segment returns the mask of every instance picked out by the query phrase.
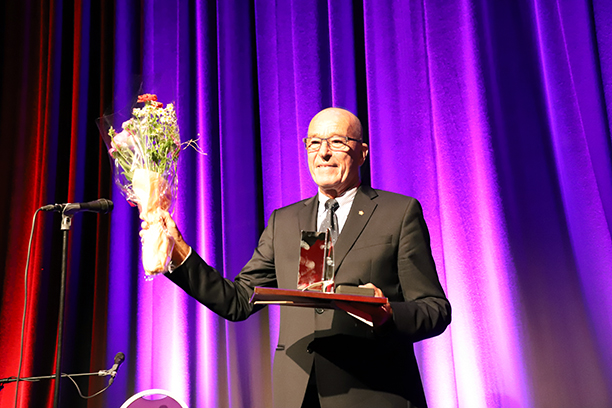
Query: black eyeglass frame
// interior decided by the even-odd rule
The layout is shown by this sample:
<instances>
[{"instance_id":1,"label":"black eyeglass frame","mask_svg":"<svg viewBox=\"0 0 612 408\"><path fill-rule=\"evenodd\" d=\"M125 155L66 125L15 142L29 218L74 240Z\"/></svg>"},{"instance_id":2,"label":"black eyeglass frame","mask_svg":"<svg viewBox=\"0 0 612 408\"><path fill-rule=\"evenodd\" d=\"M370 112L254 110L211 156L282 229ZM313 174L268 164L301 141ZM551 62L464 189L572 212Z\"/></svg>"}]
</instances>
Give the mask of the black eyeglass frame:
<instances>
[{"instance_id":1,"label":"black eyeglass frame","mask_svg":"<svg viewBox=\"0 0 612 408\"><path fill-rule=\"evenodd\" d=\"M306 137L302 139L303 142L307 151L312 152L318 151L322 146L324 141L326 142L329 149L333 151L346 151L350 150L350 146L348 144L349 141L355 141L360 143L364 142L359 139L351 138L347 136L334 135L327 138L311 137ZM338 150L337 148L333 148L331 144L330 139L344 139L343 145L348 149L342 149ZM309 140L318 140L321 142L317 149L309 148L308 144Z\"/></svg>"}]
</instances>

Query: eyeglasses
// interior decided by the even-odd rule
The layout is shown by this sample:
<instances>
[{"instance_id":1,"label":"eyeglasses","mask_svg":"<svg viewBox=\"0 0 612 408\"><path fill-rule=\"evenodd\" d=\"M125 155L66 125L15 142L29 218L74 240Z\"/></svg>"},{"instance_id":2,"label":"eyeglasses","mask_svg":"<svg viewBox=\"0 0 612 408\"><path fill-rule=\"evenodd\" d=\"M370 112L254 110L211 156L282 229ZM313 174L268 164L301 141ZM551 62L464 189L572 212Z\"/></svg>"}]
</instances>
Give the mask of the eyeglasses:
<instances>
[{"instance_id":1,"label":"eyeglasses","mask_svg":"<svg viewBox=\"0 0 612 408\"><path fill-rule=\"evenodd\" d=\"M352 138L345 136L336 136L338 135L327 138L309 137L304 138L303 141L308 152L315 152L319 150L323 144L323 142L327 142L329 149L333 151L347 151L351 149L351 148L348 144L349 141L363 142L361 140Z\"/></svg>"}]
</instances>

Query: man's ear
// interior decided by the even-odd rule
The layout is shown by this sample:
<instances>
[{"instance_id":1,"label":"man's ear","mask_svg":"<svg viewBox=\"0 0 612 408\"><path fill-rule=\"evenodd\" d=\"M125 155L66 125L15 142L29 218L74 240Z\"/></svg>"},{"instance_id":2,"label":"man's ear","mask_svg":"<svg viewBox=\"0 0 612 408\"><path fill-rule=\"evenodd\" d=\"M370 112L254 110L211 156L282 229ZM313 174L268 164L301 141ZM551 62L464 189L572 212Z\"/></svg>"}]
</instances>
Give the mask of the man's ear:
<instances>
[{"instance_id":1,"label":"man's ear","mask_svg":"<svg viewBox=\"0 0 612 408\"><path fill-rule=\"evenodd\" d=\"M369 152L369 148L367 144L362 142L361 147L361 156L359 166L363 165L367 157Z\"/></svg>"}]
</instances>

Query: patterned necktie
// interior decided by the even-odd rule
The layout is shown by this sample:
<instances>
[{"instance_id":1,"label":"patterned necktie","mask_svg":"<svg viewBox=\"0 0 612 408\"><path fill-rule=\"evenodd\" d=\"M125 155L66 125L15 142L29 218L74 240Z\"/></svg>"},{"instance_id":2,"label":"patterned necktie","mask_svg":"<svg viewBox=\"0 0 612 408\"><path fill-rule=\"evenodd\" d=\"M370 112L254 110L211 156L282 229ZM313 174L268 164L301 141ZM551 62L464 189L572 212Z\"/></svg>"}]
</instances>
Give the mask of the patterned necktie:
<instances>
[{"instance_id":1,"label":"patterned necktie","mask_svg":"<svg viewBox=\"0 0 612 408\"><path fill-rule=\"evenodd\" d=\"M335 212L339 207L338 202L334 199L329 199L325 204L325 208L326 210L324 219L319 230L324 233L329 227L331 236L332 242L334 245L339 235L338 226L338 221L337 216Z\"/></svg>"}]
</instances>

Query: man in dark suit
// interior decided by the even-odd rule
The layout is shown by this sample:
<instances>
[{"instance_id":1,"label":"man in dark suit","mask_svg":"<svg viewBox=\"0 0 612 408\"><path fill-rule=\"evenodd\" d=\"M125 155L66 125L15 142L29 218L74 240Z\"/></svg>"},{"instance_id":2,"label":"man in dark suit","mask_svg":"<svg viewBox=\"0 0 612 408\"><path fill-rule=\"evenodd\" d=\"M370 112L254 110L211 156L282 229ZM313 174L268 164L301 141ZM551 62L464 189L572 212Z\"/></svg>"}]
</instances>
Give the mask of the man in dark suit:
<instances>
[{"instance_id":1,"label":"man in dark suit","mask_svg":"<svg viewBox=\"0 0 612 408\"><path fill-rule=\"evenodd\" d=\"M164 214L163 219L175 242L172 260L178 267L166 276L203 304L222 317L234 321L245 319L261 308L248 302L256 286L296 289L301 230L316 231L325 217L324 202L334 198L339 205L336 212L339 234L335 247L335 284L373 287L377 296L386 296L390 302L373 310L374 326L370 326L342 311L287 307L281 308L280 334L274 360L274 402L276 408L312 407L426 407L425 397L413 349L413 343L442 333L450 322L451 310L439 281L431 253L429 236L420 205L416 199L360 185L359 169L368 155L368 147L362 140L361 124L353 114L343 109L329 108L317 114L311 121L305 143L311 176L320 189L318 195L274 211L251 259L233 281L226 279L197 255L185 242L170 215Z\"/></svg>"}]
</instances>

